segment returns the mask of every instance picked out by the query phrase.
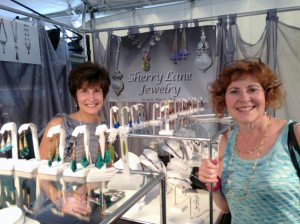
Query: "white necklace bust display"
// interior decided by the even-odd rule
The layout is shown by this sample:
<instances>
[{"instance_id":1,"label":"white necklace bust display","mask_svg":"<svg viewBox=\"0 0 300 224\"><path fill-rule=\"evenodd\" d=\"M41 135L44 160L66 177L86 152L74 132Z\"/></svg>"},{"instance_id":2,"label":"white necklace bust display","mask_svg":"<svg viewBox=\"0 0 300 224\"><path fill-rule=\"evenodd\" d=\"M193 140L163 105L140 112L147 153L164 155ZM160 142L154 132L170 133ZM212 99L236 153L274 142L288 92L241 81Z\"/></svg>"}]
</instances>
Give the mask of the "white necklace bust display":
<instances>
[{"instance_id":1,"label":"white necklace bust display","mask_svg":"<svg viewBox=\"0 0 300 224\"><path fill-rule=\"evenodd\" d=\"M140 159L141 163L147 167L151 170L157 172L166 172L166 169L164 165L160 159L159 158L157 152L154 151L150 149L144 149L142 154L140 155Z\"/></svg>"},{"instance_id":2,"label":"white necklace bust display","mask_svg":"<svg viewBox=\"0 0 300 224\"><path fill-rule=\"evenodd\" d=\"M174 157L180 158L181 159L185 159L185 156L183 150L182 150L180 145L177 141L170 139L168 140L164 140L164 144L162 145L162 149L164 150Z\"/></svg>"}]
</instances>

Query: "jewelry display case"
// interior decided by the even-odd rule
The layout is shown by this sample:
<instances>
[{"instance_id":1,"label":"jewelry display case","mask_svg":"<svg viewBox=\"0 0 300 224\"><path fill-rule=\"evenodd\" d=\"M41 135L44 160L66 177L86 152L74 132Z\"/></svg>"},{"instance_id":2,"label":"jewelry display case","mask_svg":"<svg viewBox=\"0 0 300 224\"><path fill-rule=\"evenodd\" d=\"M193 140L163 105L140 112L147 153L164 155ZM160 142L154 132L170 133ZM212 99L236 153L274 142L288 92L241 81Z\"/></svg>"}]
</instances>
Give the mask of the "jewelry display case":
<instances>
[{"instance_id":1,"label":"jewelry display case","mask_svg":"<svg viewBox=\"0 0 300 224\"><path fill-rule=\"evenodd\" d=\"M202 189L193 186L192 178L199 182L197 175L191 171L199 166L202 159L206 159L215 158L218 154L218 149L219 137L233 125L232 119L228 117L220 119L213 114L193 115L182 114L169 123L172 134L168 133L164 135L161 131L163 123L150 122L142 128L138 129L131 129L126 135L128 143L128 150L133 151L138 155L145 171L147 170L165 173L166 179L167 223L216 223L219 219L221 212L214 204L212 198L212 192L208 192L202 184ZM160 214L156 207L160 204L157 189L154 189L144 197L127 212L122 217L131 221L150 224L159 223ZM167 159L163 158L167 154Z\"/></svg>"},{"instance_id":2,"label":"jewelry display case","mask_svg":"<svg viewBox=\"0 0 300 224\"><path fill-rule=\"evenodd\" d=\"M153 188L160 189L160 205L159 207L161 216L160 223L166 223L165 179L165 175L162 173L131 171L130 175L140 180L140 187L137 189L126 190L121 188L115 189L109 188L108 181L101 181L90 183L66 182L62 174L55 179L40 179L38 174L29 178L21 178L15 181L15 174L9 175L0 175L0 182L1 189L0 199L0 214L4 213L4 209L13 207L21 209L22 213L20 218L30 220L30 223L82 223L96 223L105 224L112 223L119 219L123 214L133 206ZM122 172L118 172L114 175L118 175L122 178Z\"/></svg>"}]
</instances>

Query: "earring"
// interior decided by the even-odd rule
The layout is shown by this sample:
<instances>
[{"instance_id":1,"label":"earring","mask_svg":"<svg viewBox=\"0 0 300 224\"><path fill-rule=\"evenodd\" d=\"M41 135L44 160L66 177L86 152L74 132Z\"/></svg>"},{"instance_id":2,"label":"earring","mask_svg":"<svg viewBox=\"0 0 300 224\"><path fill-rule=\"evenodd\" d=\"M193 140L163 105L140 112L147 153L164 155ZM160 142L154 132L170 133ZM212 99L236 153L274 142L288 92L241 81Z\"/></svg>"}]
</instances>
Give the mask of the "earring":
<instances>
[{"instance_id":1,"label":"earring","mask_svg":"<svg viewBox=\"0 0 300 224\"><path fill-rule=\"evenodd\" d=\"M22 137L23 136L19 135L19 145L20 157L23 158L25 157L25 155L23 151L24 151L24 147L22 139Z\"/></svg>"},{"instance_id":2,"label":"earring","mask_svg":"<svg viewBox=\"0 0 300 224\"><path fill-rule=\"evenodd\" d=\"M52 157L51 146L52 138L50 138L48 149L48 166L51 167L52 165Z\"/></svg>"},{"instance_id":3,"label":"earring","mask_svg":"<svg viewBox=\"0 0 300 224\"><path fill-rule=\"evenodd\" d=\"M2 135L2 138L0 147L0 151L1 153L5 153L5 148L4 135Z\"/></svg>"},{"instance_id":4,"label":"earring","mask_svg":"<svg viewBox=\"0 0 300 224\"><path fill-rule=\"evenodd\" d=\"M118 117L118 115L114 113L112 117L113 117L113 125L115 129L116 127L116 129L120 127L120 123Z\"/></svg>"},{"instance_id":5,"label":"earring","mask_svg":"<svg viewBox=\"0 0 300 224\"><path fill-rule=\"evenodd\" d=\"M23 133L23 142L25 154L27 156L29 153L29 149L27 139L27 134L25 130Z\"/></svg>"},{"instance_id":6,"label":"earring","mask_svg":"<svg viewBox=\"0 0 300 224\"><path fill-rule=\"evenodd\" d=\"M111 158L110 151L109 153L108 143L106 143L105 146L104 161L107 165L107 166L111 166L110 162L112 161Z\"/></svg>"},{"instance_id":7,"label":"earring","mask_svg":"<svg viewBox=\"0 0 300 224\"><path fill-rule=\"evenodd\" d=\"M129 127L132 128L133 126L132 117L131 113L129 113L128 122Z\"/></svg>"},{"instance_id":8,"label":"earring","mask_svg":"<svg viewBox=\"0 0 300 224\"><path fill-rule=\"evenodd\" d=\"M102 156L100 143L99 142L98 147L97 158L95 164L96 167L100 169L101 169L104 164L104 162Z\"/></svg>"},{"instance_id":9,"label":"earring","mask_svg":"<svg viewBox=\"0 0 300 224\"><path fill-rule=\"evenodd\" d=\"M81 157L82 155L81 160L80 164L81 162L81 164L84 168L88 166L89 165L89 161L87 160L86 153L84 145L82 151Z\"/></svg>"},{"instance_id":10,"label":"earring","mask_svg":"<svg viewBox=\"0 0 300 224\"><path fill-rule=\"evenodd\" d=\"M114 162L115 156L115 152L114 145L112 143L108 143L108 148L110 155L112 163Z\"/></svg>"},{"instance_id":11,"label":"earring","mask_svg":"<svg viewBox=\"0 0 300 224\"><path fill-rule=\"evenodd\" d=\"M7 135L7 138L6 143L4 149L5 152L7 152L11 150L12 148L11 136L11 132L9 131Z\"/></svg>"},{"instance_id":12,"label":"earring","mask_svg":"<svg viewBox=\"0 0 300 224\"><path fill-rule=\"evenodd\" d=\"M54 146L56 146L55 151L55 159L54 160L58 162L62 161L61 160L61 158L59 152L59 147L58 138L56 138L55 141L56 141L56 145Z\"/></svg>"},{"instance_id":13,"label":"earring","mask_svg":"<svg viewBox=\"0 0 300 224\"><path fill-rule=\"evenodd\" d=\"M29 151L26 135L26 131L24 131L19 137L19 144L20 156L21 158L25 158L27 155L28 157Z\"/></svg>"},{"instance_id":14,"label":"earring","mask_svg":"<svg viewBox=\"0 0 300 224\"><path fill-rule=\"evenodd\" d=\"M72 148L72 156L71 165L71 169L74 173L75 172L77 168L76 159L76 142L74 141Z\"/></svg>"}]
</instances>

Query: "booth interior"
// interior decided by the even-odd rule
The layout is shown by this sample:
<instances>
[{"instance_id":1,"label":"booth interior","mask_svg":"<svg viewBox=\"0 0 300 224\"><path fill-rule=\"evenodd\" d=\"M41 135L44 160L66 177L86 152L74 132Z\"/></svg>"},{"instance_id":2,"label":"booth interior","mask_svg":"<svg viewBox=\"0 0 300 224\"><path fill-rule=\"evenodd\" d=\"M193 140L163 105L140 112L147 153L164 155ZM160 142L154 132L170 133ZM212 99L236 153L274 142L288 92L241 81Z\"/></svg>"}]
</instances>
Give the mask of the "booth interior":
<instances>
[{"instance_id":1,"label":"booth interior","mask_svg":"<svg viewBox=\"0 0 300 224\"><path fill-rule=\"evenodd\" d=\"M0 3L0 198L0 217L10 217L10 223L125 223L221 223L223 215L213 202L211 191L207 191L204 184L198 180L197 173L201 160L218 157L219 136L235 125L230 115L221 118L212 112L208 94L208 86L226 65L238 59L260 59L278 73L288 96L280 110L269 111L272 115L288 119L299 120L299 105L297 97L300 93L297 80L300 67L300 23L299 14L300 6L298 0L277 1L273 0L253 1L248 0L148 1L105 1L81 0L37 1L11 1L5 0ZM76 127L72 134L75 138L81 134L87 139L93 134L99 139L99 156L104 159L99 163L84 165L78 161L76 169L64 159L65 141L57 142L57 156L61 159L49 162L40 158L39 145L45 126L58 113L71 113L77 110L68 90L68 76L72 68L79 64L88 61L102 65L109 71L111 83L101 114L106 123L97 126L95 133L90 133L84 124ZM47 138L58 134L62 140L67 132L59 124L48 131ZM89 141L83 143L88 158L89 152Z\"/></svg>"}]
</instances>

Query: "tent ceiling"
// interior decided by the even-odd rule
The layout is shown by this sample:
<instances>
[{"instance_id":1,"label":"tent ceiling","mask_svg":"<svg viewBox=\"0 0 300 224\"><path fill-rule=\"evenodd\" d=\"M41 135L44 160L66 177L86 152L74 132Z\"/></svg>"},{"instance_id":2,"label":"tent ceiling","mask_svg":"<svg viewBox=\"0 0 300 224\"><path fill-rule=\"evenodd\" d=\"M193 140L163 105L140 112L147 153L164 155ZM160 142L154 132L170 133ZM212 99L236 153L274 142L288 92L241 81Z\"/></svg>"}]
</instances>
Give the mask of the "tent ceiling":
<instances>
[{"instance_id":1,"label":"tent ceiling","mask_svg":"<svg viewBox=\"0 0 300 224\"><path fill-rule=\"evenodd\" d=\"M1 0L0 5L1 5L29 13L33 13L31 11L16 3L17 2L22 4L30 8L39 13L47 16L51 18L54 17L59 17L66 16L72 14L72 10L77 13L80 13L83 8L82 6L84 3L87 4L89 10L93 10L97 12L112 12L122 10L126 10L139 8L149 6L157 6L163 4L170 4L178 2L183 2L185 1L163 0L138 0L140 1L132 0L29 0ZM8 12L0 9L0 16L9 18L13 18L17 16L15 13Z\"/></svg>"}]
</instances>

